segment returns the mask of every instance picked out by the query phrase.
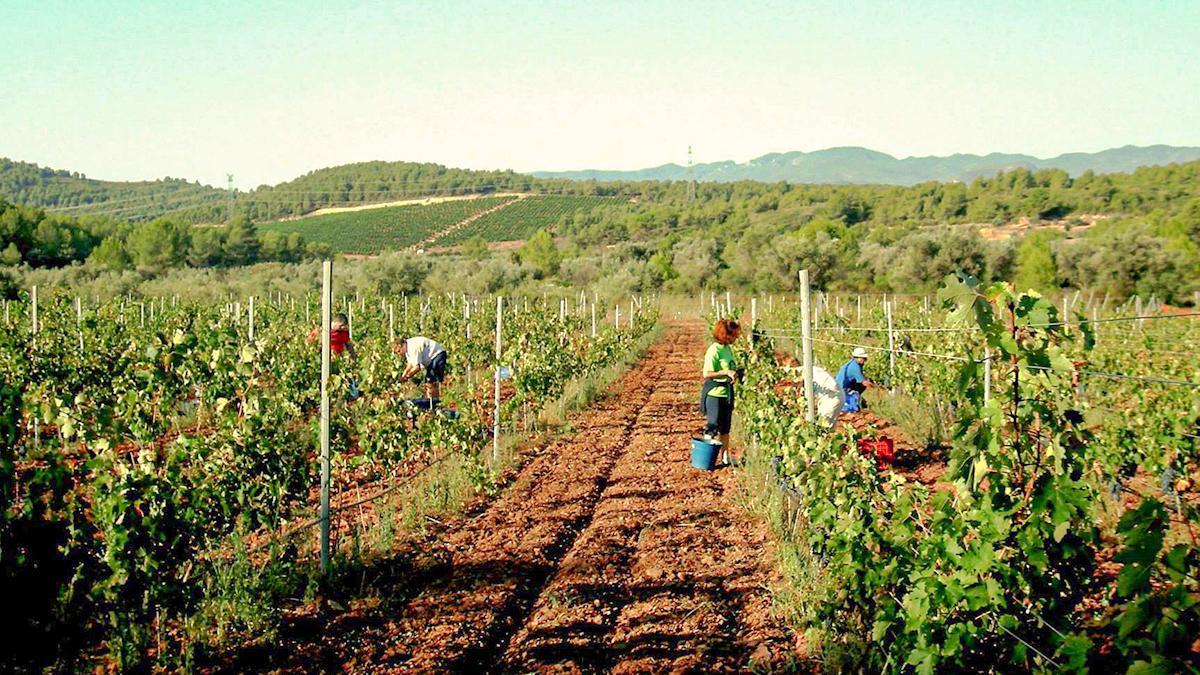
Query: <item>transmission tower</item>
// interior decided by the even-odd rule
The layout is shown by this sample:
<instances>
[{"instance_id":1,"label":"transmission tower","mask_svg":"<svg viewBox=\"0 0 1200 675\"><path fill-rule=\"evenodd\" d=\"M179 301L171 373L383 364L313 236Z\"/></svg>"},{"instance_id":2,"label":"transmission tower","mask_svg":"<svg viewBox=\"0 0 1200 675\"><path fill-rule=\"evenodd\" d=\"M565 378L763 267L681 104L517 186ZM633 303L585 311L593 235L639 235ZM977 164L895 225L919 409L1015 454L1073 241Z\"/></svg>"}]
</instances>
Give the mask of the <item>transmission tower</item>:
<instances>
[{"instance_id":1,"label":"transmission tower","mask_svg":"<svg viewBox=\"0 0 1200 675\"><path fill-rule=\"evenodd\" d=\"M689 202L694 201L696 197L696 187L693 166L692 146L690 144L688 147L687 171L688 187L688 194L687 198Z\"/></svg>"},{"instance_id":2,"label":"transmission tower","mask_svg":"<svg viewBox=\"0 0 1200 675\"><path fill-rule=\"evenodd\" d=\"M234 204L234 197L233 174L227 174L228 188L227 222L232 221Z\"/></svg>"}]
</instances>

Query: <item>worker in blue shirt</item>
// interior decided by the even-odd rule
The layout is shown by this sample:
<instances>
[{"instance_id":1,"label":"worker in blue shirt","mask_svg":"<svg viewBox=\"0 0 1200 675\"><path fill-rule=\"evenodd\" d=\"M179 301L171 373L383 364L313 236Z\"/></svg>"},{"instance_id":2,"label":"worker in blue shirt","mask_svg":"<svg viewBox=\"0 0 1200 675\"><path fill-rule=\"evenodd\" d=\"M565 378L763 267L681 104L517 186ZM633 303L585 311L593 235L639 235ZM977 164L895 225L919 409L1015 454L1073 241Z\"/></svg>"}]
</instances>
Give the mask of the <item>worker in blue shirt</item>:
<instances>
[{"instance_id":1,"label":"worker in blue shirt","mask_svg":"<svg viewBox=\"0 0 1200 675\"><path fill-rule=\"evenodd\" d=\"M857 347L853 350L851 359L841 366L836 375L837 385L843 390L845 402L842 408L842 412L856 412L864 407L861 396L867 386L871 386L875 384L866 378L863 369L868 357L867 351L862 347Z\"/></svg>"}]
</instances>

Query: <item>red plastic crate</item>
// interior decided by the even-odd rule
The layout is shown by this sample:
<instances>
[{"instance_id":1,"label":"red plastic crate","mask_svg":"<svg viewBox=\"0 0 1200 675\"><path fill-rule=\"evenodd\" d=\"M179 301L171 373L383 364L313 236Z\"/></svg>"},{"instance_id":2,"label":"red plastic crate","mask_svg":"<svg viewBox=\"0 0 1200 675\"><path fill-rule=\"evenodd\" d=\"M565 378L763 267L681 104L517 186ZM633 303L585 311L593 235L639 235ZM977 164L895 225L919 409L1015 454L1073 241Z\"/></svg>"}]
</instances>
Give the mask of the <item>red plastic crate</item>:
<instances>
[{"instance_id":1,"label":"red plastic crate","mask_svg":"<svg viewBox=\"0 0 1200 675\"><path fill-rule=\"evenodd\" d=\"M859 448L862 453L867 456L872 456L877 460L878 468L883 469L893 463L895 455L894 444L893 440L887 437L882 437L873 439L859 439L858 444Z\"/></svg>"}]
</instances>

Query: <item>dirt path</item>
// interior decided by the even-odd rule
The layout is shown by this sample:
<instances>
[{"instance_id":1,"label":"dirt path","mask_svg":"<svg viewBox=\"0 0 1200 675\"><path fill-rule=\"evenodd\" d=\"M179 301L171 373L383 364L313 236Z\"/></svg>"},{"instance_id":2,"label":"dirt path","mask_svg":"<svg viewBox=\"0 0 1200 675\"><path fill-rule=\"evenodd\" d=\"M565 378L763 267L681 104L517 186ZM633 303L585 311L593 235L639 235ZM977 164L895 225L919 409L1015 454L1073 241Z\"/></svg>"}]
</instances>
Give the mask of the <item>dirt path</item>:
<instances>
[{"instance_id":1,"label":"dirt path","mask_svg":"<svg viewBox=\"0 0 1200 675\"><path fill-rule=\"evenodd\" d=\"M702 424L695 409L696 367L703 345L697 326L674 326L616 386L617 392L571 420L577 434L550 446L525 464L509 488L429 539L421 556L406 555L384 562L377 591L383 602L354 604L347 612L292 621L270 646L242 652L224 666L230 671L471 672L731 672L788 661L794 640L770 613L769 586L778 580L764 524L747 517L736 504L737 478L727 470L706 473L689 468L689 437Z\"/></svg>"}]
</instances>

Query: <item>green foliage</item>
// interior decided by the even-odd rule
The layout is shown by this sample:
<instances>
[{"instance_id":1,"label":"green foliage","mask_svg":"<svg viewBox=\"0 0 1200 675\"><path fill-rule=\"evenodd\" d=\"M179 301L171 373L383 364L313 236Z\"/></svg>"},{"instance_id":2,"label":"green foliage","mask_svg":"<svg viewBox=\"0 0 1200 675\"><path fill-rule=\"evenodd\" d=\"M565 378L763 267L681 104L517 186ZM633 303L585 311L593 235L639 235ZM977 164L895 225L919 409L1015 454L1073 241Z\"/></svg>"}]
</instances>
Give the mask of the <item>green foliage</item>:
<instances>
[{"instance_id":1,"label":"green foliage","mask_svg":"<svg viewBox=\"0 0 1200 675\"><path fill-rule=\"evenodd\" d=\"M1062 238L1056 233L1051 231L1036 231L1024 236L1017 247L1016 258L1016 274L1013 282L1017 288L1042 292L1048 292L1057 287L1057 271L1051 245Z\"/></svg>"},{"instance_id":2,"label":"green foliage","mask_svg":"<svg viewBox=\"0 0 1200 675\"><path fill-rule=\"evenodd\" d=\"M488 252L488 248L487 241L481 236L477 235L471 237L465 241L462 247L462 254L467 258L475 260L479 260L487 256Z\"/></svg>"},{"instance_id":3,"label":"green foliage","mask_svg":"<svg viewBox=\"0 0 1200 675\"><path fill-rule=\"evenodd\" d=\"M530 265L536 268L544 275L551 275L558 271L560 259L559 252L550 233L545 230L539 230L520 248L519 255L522 263Z\"/></svg>"},{"instance_id":4,"label":"green foliage","mask_svg":"<svg viewBox=\"0 0 1200 675\"><path fill-rule=\"evenodd\" d=\"M135 227L130 233L127 240L127 246L134 265L140 271L146 273L160 273L168 268L180 265L183 261L189 244L188 230L168 220L158 219Z\"/></svg>"}]
</instances>

